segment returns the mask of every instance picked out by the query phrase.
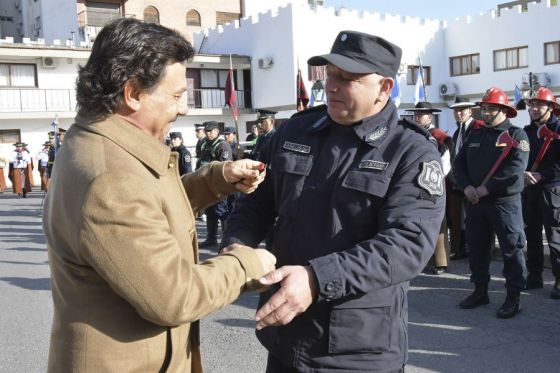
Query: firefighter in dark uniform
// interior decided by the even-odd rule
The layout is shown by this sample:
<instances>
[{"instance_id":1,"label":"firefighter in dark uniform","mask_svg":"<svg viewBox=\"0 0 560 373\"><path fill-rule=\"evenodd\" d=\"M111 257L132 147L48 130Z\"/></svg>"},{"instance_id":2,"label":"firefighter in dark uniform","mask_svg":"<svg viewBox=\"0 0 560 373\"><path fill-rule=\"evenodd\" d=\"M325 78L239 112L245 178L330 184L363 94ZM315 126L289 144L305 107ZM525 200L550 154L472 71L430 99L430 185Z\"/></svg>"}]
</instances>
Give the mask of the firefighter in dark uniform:
<instances>
[{"instance_id":1,"label":"firefighter in dark uniform","mask_svg":"<svg viewBox=\"0 0 560 373\"><path fill-rule=\"evenodd\" d=\"M531 124L524 128L530 143L530 152L528 166L525 176L524 204L523 209L527 242L527 267L529 272L526 289L543 288L542 274L544 265L542 230L544 226L550 252L550 260L555 282L550 297L554 299L560 299L560 140L554 138L560 136L560 124L556 113L560 112L560 107L551 91L547 88L541 87L536 92L534 96L527 100L528 111L531 118ZM539 130L540 126L546 126Z\"/></svg>"},{"instance_id":2,"label":"firefighter in dark uniform","mask_svg":"<svg viewBox=\"0 0 560 373\"><path fill-rule=\"evenodd\" d=\"M475 291L460 303L461 308L470 309L489 303L488 286L490 279L489 268L491 257L491 248L494 230L498 239L502 253L504 265L503 273L506 280L507 295L505 301L496 314L500 318L511 318L521 311L520 292L525 289L527 272L523 250L525 243L521 203L521 193L523 189L523 174L526 168L529 154L529 145L527 136L523 130L512 125L508 119L517 116L517 110L509 104L509 100L503 90L494 87L487 90L481 101L477 103L481 108L485 126L472 130L455 159L453 172L458 184L463 190L468 201L466 226L467 244L469 248L469 261L471 272L471 281L475 286Z\"/></svg>"},{"instance_id":3,"label":"firefighter in dark uniform","mask_svg":"<svg viewBox=\"0 0 560 373\"><path fill-rule=\"evenodd\" d=\"M452 171L447 175L447 221L450 233L450 260L460 260L468 257L468 248L466 243L465 224L466 211L465 206L465 197L462 190L457 184ZM464 142L473 128L479 128L485 123L472 117L472 108L477 106L466 98L457 96L454 103L449 106L453 113L457 126L457 128L452 137L451 156L452 164Z\"/></svg>"},{"instance_id":4,"label":"firefighter in dark uniform","mask_svg":"<svg viewBox=\"0 0 560 373\"><path fill-rule=\"evenodd\" d=\"M204 122L206 137L201 145L200 162L200 167L214 161L223 161L232 160L232 153L230 145L223 139L219 137L220 132L217 122L214 121ZM204 248L218 244L217 240L218 222L220 222L223 231L225 226L225 222L229 214L227 198L226 198L209 207L205 210L206 218L207 233L206 240L198 246Z\"/></svg>"},{"instance_id":5,"label":"firefighter in dark uniform","mask_svg":"<svg viewBox=\"0 0 560 373\"><path fill-rule=\"evenodd\" d=\"M195 155L196 159L195 170L197 170L200 168L201 148L203 141L204 143L205 137L204 124L200 124L196 123L195 126L195 135L197 139L197 142L195 148Z\"/></svg>"},{"instance_id":6,"label":"firefighter in dark uniform","mask_svg":"<svg viewBox=\"0 0 560 373\"><path fill-rule=\"evenodd\" d=\"M449 173L451 166L450 156L451 138L442 130L434 126L433 121L433 116L442 110L434 108L430 102L425 101L421 101L416 104L414 108L405 110L413 112L413 123L419 124L423 128L428 131L433 138L437 141L438 147L442 162L442 168L445 176ZM442 222L434 254L429 263L430 268L428 272L435 275L441 275L447 271L449 252L449 245L446 232L447 226L445 219Z\"/></svg>"},{"instance_id":7,"label":"firefighter in dark uniform","mask_svg":"<svg viewBox=\"0 0 560 373\"><path fill-rule=\"evenodd\" d=\"M188 149L184 146L181 132L169 132L169 138L171 142L171 150L179 153L179 173L181 176L187 173L192 172L192 159L191 154Z\"/></svg>"},{"instance_id":8,"label":"firefighter in dark uniform","mask_svg":"<svg viewBox=\"0 0 560 373\"><path fill-rule=\"evenodd\" d=\"M275 115L277 112L262 109L258 110L257 122L260 129L261 135L257 138L256 143L253 149L250 154L250 158L254 160L260 160L262 151L267 145L270 139L275 131Z\"/></svg>"},{"instance_id":9,"label":"firefighter in dark uniform","mask_svg":"<svg viewBox=\"0 0 560 373\"><path fill-rule=\"evenodd\" d=\"M279 268L260 282L271 287L262 295L257 316L257 336L269 353L266 372L314 372L401 371L407 359L407 282L419 274L433 253L444 211L445 197L440 156L428 132L418 126L398 119L397 107L389 99L401 58L401 49L380 37L352 31L343 31L336 38L330 54L312 57L308 62L312 66L327 65L328 106L318 106L296 114L276 130L259 158L268 165L265 181L254 194L239 200L229 220L221 247L240 242L255 248L271 226L274 230L273 251L277 257Z\"/></svg>"}]
</instances>

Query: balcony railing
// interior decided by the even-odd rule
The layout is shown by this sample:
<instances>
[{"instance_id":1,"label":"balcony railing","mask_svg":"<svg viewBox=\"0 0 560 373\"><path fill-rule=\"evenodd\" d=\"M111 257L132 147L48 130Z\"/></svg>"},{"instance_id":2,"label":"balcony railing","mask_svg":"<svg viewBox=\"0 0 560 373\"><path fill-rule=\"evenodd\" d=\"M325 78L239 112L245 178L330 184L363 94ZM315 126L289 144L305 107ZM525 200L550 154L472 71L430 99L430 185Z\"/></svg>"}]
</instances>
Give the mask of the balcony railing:
<instances>
[{"instance_id":1,"label":"balcony railing","mask_svg":"<svg viewBox=\"0 0 560 373\"><path fill-rule=\"evenodd\" d=\"M111 21L115 19L124 17L129 18L135 18L135 14L126 14L123 16L120 12L112 11L96 11L92 10L86 11L84 10L77 14L78 22L79 27L91 26L98 27L102 27Z\"/></svg>"},{"instance_id":2,"label":"balcony railing","mask_svg":"<svg viewBox=\"0 0 560 373\"><path fill-rule=\"evenodd\" d=\"M188 108L222 108L226 106L225 101L225 93L224 89L189 89L186 93ZM251 92L248 90L236 90L237 106L239 108L251 108Z\"/></svg>"},{"instance_id":3,"label":"balcony railing","mask_svg":"<svg viewBox=\"0 0 560 373\"><path fill-rule=\"evenodd\" d=\"M75 90L71 89L0 89L0 112L51 112L74 111L76 106L75 94Z\"/></svg>"},{"instance_id":4,"label":"balcony railing","mask_svg":"<svg viewBox=\"0 0 560 373\"><path fill-rule=\"evenodd\" d=\"M0 89L0 113L19 112L52 112L75 111L76 106L75 89L34 89ZM187 102L188 108L225 108L225 95L223 89L193 89L187 91L184 98ZM251 108L251 96L249 90L237 90L237 108Z\"/></svg>"}]
</instances>

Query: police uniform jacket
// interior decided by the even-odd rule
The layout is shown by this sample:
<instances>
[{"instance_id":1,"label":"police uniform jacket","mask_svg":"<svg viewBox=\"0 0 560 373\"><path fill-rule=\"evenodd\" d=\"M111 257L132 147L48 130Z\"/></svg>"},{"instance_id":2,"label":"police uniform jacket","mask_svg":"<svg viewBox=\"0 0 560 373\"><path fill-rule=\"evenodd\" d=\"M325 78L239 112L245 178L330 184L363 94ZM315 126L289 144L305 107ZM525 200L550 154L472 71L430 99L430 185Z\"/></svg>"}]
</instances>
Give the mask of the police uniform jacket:
<instances>
[{"instance_id":1,"label":"police uniform jacket","mask_svg":"<svg viewBox=\"0 0 560 373\"><path fill-rule=\"evenodd\" d=\"M470 185L476 187L480 186L488 173L502 152L504 146L496 146L497 139L503 131L508 131L511 136L519 142L519 147L511 149L509 153L498 168L491 179L484 185L490 194L483 200L490 201L503 201L515 198L524 189L524 180L523 173L526 168L529 154L529 143L524 130L514 126L507 119L499 125L495 127L482 126L478 128L473 128L470 134L463 144L453 164L453 172L458 185L463 190Z\"/></svg>"},{"instance_id":2,"label":"police uniform jacket","mask_svg":"<svg viewBox=\"0 0 560 373\"><path fill-rule=\"evenodd\" d=\"M553 140L550 144L536 172L540 173L543 179L538 185L549 187L554 187L560 185L560 140ZM538 125L531 124L524 128L529 140L530 146L529 160L528 163L527 170L531 169L544 142L544 139L537 136ZM552 132L560 133L560 123L557 116L553 113L546 125Z\"/></svg>"},{"instance_id":3,"label":"police uniform jacket","mask_svg":"<svg viewBox=\"0 0 560 373\"><path fill-rule=\"evenodd\" d=\"M215 163L180 178L177 165L177 155L159 141L113 114L103 121L92 123L80 120L69 129L57 158L53 177L44 205L43 224L48 249L54 310L48 368L50 372L200 372L198 320L235 299L243 291L246 278L258 278L264 272L259 260L251 249L242 250L199 263L194 214L236 190L223 177L223 163Z\"/></svg>"},{"instance_id":4,"label":"police uniform jacket","mask_svg":"<svg viewBox=\"0 0 560 373\"><path fill-rule=\"evenodd\" d=\"M256 333L262 344L277 358L303 372L356 371L400 368L406 360L407 332L407 307L406 294L409 281L421 271L433 252L443 216L444 206L443 176L438 152L426 131L399 121L394 103L389 103L382 112L352 126L342 126L334 123L328 116L324 105L297 114L277 129L260 159L268 165L266 179L256 192L239 201L227 224L222 246L238 241L256 247L275 220L273 249L278 265L311 265L316 276L318 300L289 324L281 327L268 327ZM261 296L261 306L271 295L270 291Z\"/></svg>"},{"instance_id":5,"label":"police uniform jacket","mask_svg":"<svg viewBox=\"0 0 560 373\"><path fill-rule=\"evenodd\" d=\"M267 147L268 143L273 135L275 131L275 127L271 131L257 138L255 146L251 153L250 158L254 160L258 160L258 161L262 160L262 154L263 150Z\"/></svg>"},{"instance_id":6,"label":"police uniform jacket","mask_svg":"<svg viewBox=\"0 0 560 373\"><path fill-rule=\"evenodd\" d=\"M184 174L192 172L192 161L191 154L187 148L182 144L180 146L172 148L172 151L176 151L178 153L179 171L180 175L184 175Z\"/></svg>"},{"instance_id":7,"label":"police uniform jacket","mask_svg":"<svg viewBox=\"0 0 560 373\"><path fill-rule=\"evenodd\" d=\"M201 153L200 160L202 166L207 164L213 161L223 161L232 160L232 152L230 144L223 139L217 138L211 141L205 138L201 146Z\"/></svg>"}]
</instances>

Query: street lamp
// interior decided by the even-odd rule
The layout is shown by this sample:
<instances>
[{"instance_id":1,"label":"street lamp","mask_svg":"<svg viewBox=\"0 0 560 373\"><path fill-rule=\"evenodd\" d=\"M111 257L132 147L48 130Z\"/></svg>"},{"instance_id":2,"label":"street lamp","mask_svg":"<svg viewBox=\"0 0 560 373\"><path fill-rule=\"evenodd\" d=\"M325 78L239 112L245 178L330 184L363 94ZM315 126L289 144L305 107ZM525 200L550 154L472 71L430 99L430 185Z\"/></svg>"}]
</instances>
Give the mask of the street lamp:
<instances>
[{"instance_id":1,"label":"street lamp","mask_svg":"<svg viewBox=\"0 0 560 373\"><path fill-rule=\"evenodd\" d=\"M325 99L325 89L324 84L322 80L316 80L312 86L311 89L312 95L314 100L313 101L313 107L314 105L315 107L317 102L324 103Z\"/></svg>"}]
</instances>

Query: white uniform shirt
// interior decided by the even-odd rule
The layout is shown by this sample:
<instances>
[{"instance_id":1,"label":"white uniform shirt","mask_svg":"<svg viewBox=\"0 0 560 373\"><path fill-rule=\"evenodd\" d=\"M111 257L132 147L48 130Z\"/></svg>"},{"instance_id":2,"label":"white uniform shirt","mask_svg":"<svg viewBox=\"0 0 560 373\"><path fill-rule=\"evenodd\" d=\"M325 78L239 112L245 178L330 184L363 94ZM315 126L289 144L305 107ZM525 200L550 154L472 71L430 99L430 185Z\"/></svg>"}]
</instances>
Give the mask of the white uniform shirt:
<instances>
[{"instance_id":1,"label":"white uniform shirt","mask_svg":"<svg viewBox=\"0 0 560 373\"><path fill-rule=\"evenodd\" d=\"M45 167L48 165L48 161L49 157L48 152L47 150L41 150L37 155L37 157L36 158L40 166Z\"/></svg>"},{"instance_id":2,"label":"white uniform shirt","mask_svg":"<svg viewBox=\"0 0 560 373\"><path fill-rule=\"evenodd\" d=\"M13 167L13 168L22 169L27 168L27 165L31 162L31 158L28 151L23 150L21 153L16 151L12 152L10 159L10 163L12 163Z\"/></svg>"}]
</instances>

